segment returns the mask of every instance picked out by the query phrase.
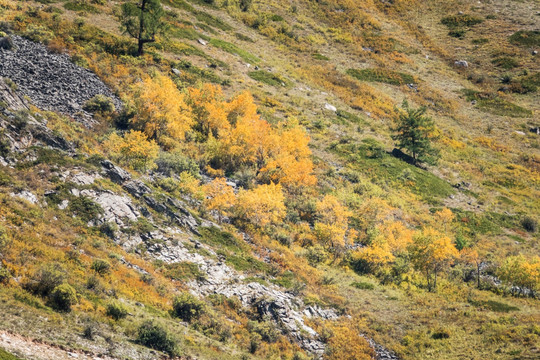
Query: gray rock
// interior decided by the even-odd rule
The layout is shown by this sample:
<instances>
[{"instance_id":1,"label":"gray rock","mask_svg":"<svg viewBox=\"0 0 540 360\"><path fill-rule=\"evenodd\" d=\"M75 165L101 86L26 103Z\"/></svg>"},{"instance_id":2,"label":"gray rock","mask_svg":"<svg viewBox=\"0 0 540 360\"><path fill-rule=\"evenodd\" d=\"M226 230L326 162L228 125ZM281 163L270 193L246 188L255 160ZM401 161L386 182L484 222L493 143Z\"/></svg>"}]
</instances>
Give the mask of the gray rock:
<instances>
[{"instance_id":1,"label":"gray rock","mask_svg":"<svg viewBox=\"0 0 540 360\"><path fill-rule=\"evenodd\" d=\"M152 191L142 182L137 180L133 180L127 182L123 184L123 188L127 190L131 195L137 198L139 198L146 194L150 193Z\"/></svg>"},{"instance_id":2,"label":"gray rock","mask_svg":"<svg viewBox=\"0 0 540 360\"><path fill-rule=\"evenodd\" d=\"M23 190L17 193L11 193L10 195L13 197L17 197L24 200L30 202L28 203L34 204L34 205L38 203L38 199L36 195L31 192L26 190Z\"/></svg>"},{"instance_id":3,"label":"gray rock","mask_svg":"<svg viewBox=\"0 0 540 360\"><path fill-rule=\"evenodd\" d=\"M469 67L469 65L467 61L463 60L458 60L454 62L454 65L458 67L467 68Z\"/></svg>"},{"instance_id":4,"label":"gray rock","mask_svg":"<svg viewBox=\"0 0 540 360\"><path fill-rule=\"evenodd\" d=\"M127 181L131 179L131 175L126 171L119 167L113 164L111 161L107 160L102 160L101 164L105 170L106 175L114 182L118 184L122 184Z\"/></svg>"},{"instance_id":5,"label":"gray rock","mask_svg":"<svg viewBox=\"0 0 540 360\"><path fill-rule=\"evenodd\" d=\"M206 41L202 39L198 39L198 41L201 45L206 46L207 44L207 42Z\"/></svg>"},{"instance_id":6,"label":"gray rock","mask_svg":"<svg viewBox=\"0 0 540 360\"><path fill-rule=\"evenodd\" d=\"M337 112L337 108L334 106L330 104L326 103L324 107L325 110L328 110L333 112Z\"/></svg>"},{"instance_id":7,"label":"gray rock","mask_svg":"<svg viewBox=\"0 0 540 360\"><path fill-rule=\"evenodd\" d=\"M175 75L180 76L181 76L181 72L180 70L176 68L172 68L172 71Z\"/></svg>"}]
</instances>

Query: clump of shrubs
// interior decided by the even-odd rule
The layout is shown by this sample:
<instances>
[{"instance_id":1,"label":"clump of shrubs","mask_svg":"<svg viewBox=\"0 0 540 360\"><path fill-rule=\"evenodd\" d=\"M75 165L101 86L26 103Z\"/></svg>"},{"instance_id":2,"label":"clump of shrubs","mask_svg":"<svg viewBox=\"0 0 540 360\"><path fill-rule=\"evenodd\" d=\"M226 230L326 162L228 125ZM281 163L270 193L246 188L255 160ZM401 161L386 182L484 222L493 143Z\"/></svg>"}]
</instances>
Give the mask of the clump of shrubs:
<instances>
[{"instance_id":1,"label":"clump of shrubs","mask_svg":"<svg viewBox=\"0 0 540 360\"><path fill-rule=\"evenodd\" d=\"M531 233L535 233L537 230L538 225L537 221L530 217L525 217L521 222L522 225L525 230Z\"/></svg>"},{"instance_id":2,"label":"clump of shrubs","mask_svg":"<svg viewBox=\"0 0 540 360\"><path fill-rule=\"evenodd\" d=\"M66 277L66 273L64 269L58 264L50 264L43 266L31 276L31 277L24 285L25 289L37 295L44 296L49 296L55 288L63 283Z\"/></svg>"},{"instance_id":3,"label":"clump of shrubs","mask_svg":"<svg viewBox=\"0 0 540 360\"><path fill-rule=\"evenodd\" d=\"M75 289L68 284L64 282L63 284L56 286L53 290L50 297L52 307L56 309L56 310L70 312L72 306L77 303L77 295Z\"/></svg>"},{"instance_id":4,"label":"clump of shrubs","mask_svg":"<svg viewBox=\"0 0 540 360\"><path fill-rule=\"evenodd\" d=\"M206 313L206 305L203 301L198 299L194 296L188 293L184 293L174 299L173 304L172 315L183 320L183 321L190 322L198 318L203 314Z\"/></svg>"},{"instance_id":5,"label":"clump of shrubs","mask_svg":"<svg viewBox=\"0 0 540 360\"><path fill-rule=\"evenodd\" d=\"M83 106L83 110L93 113L99 113L103 114L115 112L115 107L113 101L108 97L102 94L98 94L93 97L86 102Z\"/></svg>"},{"instance_id":6,"label":"clump of shrubs","mask_svg":"<svg viewBox=\"0 0 540 360\"><path fill-rule=\"evenodd\" d=\"M98 274L102 276L109 274L111 269L111 264L106 261L101 259L98 259L94 260L90 268Z\"/></svg>"},{"instance_id":7,"label":"clump of shrubs","mask_svg":"<svg viewBox=\"0 0 540 360\"><path fill-rule=\"evenodd\" d=\"M117 302L112 302L107 305L106 311L106 315L112 318L116 321L117 321L124 318L128 315L128 312L124 305L121 304Z\"/></svg>"},{"instance_id":8,"label":"clump of shrubs","mask_svg":"<svg viewBox=\"0 0 540 360\"><path fill-rule=\"evenodd\" d=\"M172 356L178 355L178 347L176 339L162 326L151 321L145 321L139 326L137 334L137 340L141 345L160 351L162 351Z\"/></svg>"}]
</instances>

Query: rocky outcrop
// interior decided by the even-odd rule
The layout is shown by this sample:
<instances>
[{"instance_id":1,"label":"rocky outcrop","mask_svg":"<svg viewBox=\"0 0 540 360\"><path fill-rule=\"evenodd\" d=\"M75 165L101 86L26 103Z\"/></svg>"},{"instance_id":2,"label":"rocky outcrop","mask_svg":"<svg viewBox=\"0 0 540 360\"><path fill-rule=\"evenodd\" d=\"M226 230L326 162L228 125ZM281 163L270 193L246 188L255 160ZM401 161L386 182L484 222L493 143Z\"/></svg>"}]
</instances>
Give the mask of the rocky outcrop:
<instances>
[{"instance_id":1,"label":"rocky outcrop","mask_svg":"<svg viewBox=\"0 0 540 360\"><path fill-rule=\"evenodd\" d=\"M101 94L111 98L117 110L122 109L122 104L119 98L92 72L74 64L66 54L58 54L49 52L45 46L14 35L11 38L16 49L0 49L0 77L7 77L16 83L21 93L29 97L34 104L41 109L61 112L70 115L74 115L78 113L84 114L83 107L84 103L96 95ZM87 113L84 118L88 120L90 117Z\"/></svg>"}]
</instances>

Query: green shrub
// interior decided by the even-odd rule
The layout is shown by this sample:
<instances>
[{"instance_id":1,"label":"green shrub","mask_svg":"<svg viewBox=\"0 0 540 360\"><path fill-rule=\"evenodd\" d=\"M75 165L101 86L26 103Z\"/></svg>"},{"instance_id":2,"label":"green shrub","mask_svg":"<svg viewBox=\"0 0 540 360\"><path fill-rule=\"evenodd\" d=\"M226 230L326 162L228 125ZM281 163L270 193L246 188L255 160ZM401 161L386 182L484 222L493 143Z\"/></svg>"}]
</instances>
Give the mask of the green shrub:
<instances>
[{"instance_id":1,"label":"green shrub","mask_svg":"<svg viewBox=\"0 0 540 360\"><path fill-rule=\"evenodd\" d=\"M66 273L64 269L58 264L48 264L42 266L39 270L35 272L32 276L24 285L26 289L37 295L44 296L48 296L55 288L63 283L66 278Z\"/></svg>"},{"instance_id":2,"label":"green shrub","mask_svg":"<svg viewBox=\"0 0 540 360\"><path fill-rule=\"evenodd\" d=\"M540 30L529 31L525 30L520 30L513 34L509 39L510 42L517 45L533 46L536 47L540 46Z\"/></svg>"},{"instance_id":3,"label":"green shrub","mask_svg":"<svg viewBox=\"0 0 540 360\"><path fill-rule=\"evenodd\" d=\"M29 24L24 33L23 34L24 37L35 42L39 42L44 44L48 44L55 37L54 33L50 31L43 25L39 25Z\"/></svg>"},{"instance_id":4,"label":"green shrub","mask_svg":"<svg viewBox=\"0 0 540 360\"><path fill-rule=\"evenodd\" d=\"M316 246L309 247L306 252L305 256L311 266L315 266L328 260L329 256L328 254L323 247L319 245L314 245Z\"/></svg>"},{"instance_id":5,"label":"green shrub","mask_svg":"<svg viewBox=\"0 0 540 360\"><path fill-rule=\"evenodd\" d=\"M68 284L64 283L55 287L51 293L51 303L54 308L60 311L70 311L72 306L77 303L77 295L75 289Z\"/></svg>"},{"instance_id":6,"label":"green shrub","mask_svg":"<svg viewBox=\"0 0 540 360\"><path fill-rule=\"evenodd\" d=\"M177 340L162 326L151 321L145 321L139 326L137 334L137 340L141 345L160 351L162 351L172 356L178 355L178 349Z\"/></svg>"},{"instance_id":7,"label":"green shrub","mask_svg":"<svg viewBox=\"0 0 540 360\"><path fill-rule=\"evenodd\" d=\"M535 233L536 231L538 226L537 221L530 217L524 217L526 218L522 219L521 224L525 230L531 233Z\"/></svg>"},{"instance_id":8,"label":"green shrub","mask_svg":"<svg viewBox=\"0 0 540 360\"><path fill-rule=\"evenodd\" d=\"M446 329L438 329L432 333L432 338L436 340L446 339L450 338L450 332Z\"/></svg>"},{"instance_id":9,"label":"green shrub","mask_svg":"<svg viewBox=\"0 0 540 360\"><path fill-rule=\"evenodd\" d=\"M349 75L359 80L363 81L376 82L380 82L389 84L394 85L402 85L406 84L415 83L415 80L413 76L406 74L397 72L390 70L378 68L379 69L349 69L345 72Z\"/></svg>"},{"instance_id":10,"label":"green shrub","mask_svg":"<svg viewBox=\"0 0 540 360\"><path fill-rule=\"evenodd\" d=\"M123 304L116 302L112 302L107 305L106 310L106 315L112 318L117 321L124 318L128 315L128 311L127 310L124 306Z\"/></svg>"},{"instance_id":11,"label":"green shrub","mask_svg":"<svg viewBox=\"0 0 540 360\"><path fill-rule=\"evenodd\" d=\"M111 264L104 260L100 259L95 259L97 260L94 260L91 266L92 271L93 270L98 274L103 276L104 275L108 275L106 274L110 273L111 268Z\"/></svg>"},{"instance_id":12,"label":"green shrub","mask_svg":"<svg viewBox=\"0 0 540 360\"><path fill-rule=\"evenodd\" d=\"M279 334L274 325L269 321L255 322L257 321L249 321L247 325L248 332L259 334L262 340L271 343L277 341Z\"/></svg>"},{"instance_id":13,"label":"green shrub","mask_svg":"<svg viewBox=\"0 0 540 360\"><path fill-rule=\"evenodd\" d=\"M199 317L206 312L206 305L203 301L198 299L194 296L188 293L184 293L181 295L176 297L173 301L173 307L172 312L173 316L182 319L183 321L190 322Z\"/></svg>"},{"instance_id":14,"label":"green shrub","mask_svg":"<svg viewBox=\"0 0 540 360\"><path fill-rule=\"evenodd\" d=\"M101 206L90 198L85 196L81 196L72 200L69 205L68 209L83 220L88 222L95 219L104 212Z\"/></svg>"},{"instance_id":15,"label":"green shrub","mask_svg":"<svg viewBox=\"0 0 540 360\"><path fill-rule=\"evenodd\" d=\"M196 178L200 178L199 168L198 164L190 158L179 152L161 152L158 158L155 162L157 166L157 171L166 176L178 175L183 172L187 172Z\"/></svg>"},{"instance_id":16,"label":"green shrub","mask_svg":"<svg viewBox=\"0 0 540 360\"><path fill-rule=\"evenodd\" d=\"M94 97L90 99L83 105L83 110L94 113L102 113L102 114L115 112L114 104L111 98L101 94L99 94L94 96Z\"/></svg>"}]
</instances>

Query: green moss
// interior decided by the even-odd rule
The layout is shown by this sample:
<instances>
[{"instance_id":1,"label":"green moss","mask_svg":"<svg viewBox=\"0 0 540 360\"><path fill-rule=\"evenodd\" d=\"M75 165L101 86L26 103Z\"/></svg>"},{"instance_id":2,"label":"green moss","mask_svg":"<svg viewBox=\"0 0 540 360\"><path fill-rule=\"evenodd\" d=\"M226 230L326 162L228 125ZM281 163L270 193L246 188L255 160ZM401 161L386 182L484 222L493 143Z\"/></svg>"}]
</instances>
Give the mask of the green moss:
<instances>
[{"instance_id":1,"label":"green moss","mask_svg":"<svg viewBox=\"0 0 540 360\"><path fill-rule=\"evenodd\" d=\"M268 72L264 70L253 71L248 73L248 76L255 80L272 86L279 87L288 87L292 84L287 80L283 78L278 75Z\"/></svg>"},{"instance_id":2,"label":"green moss","mask_svg":"<svg viewBox=\"0 0 540 360\"><path fill-rule=\"evenodd\" d=\"M522 45L527 46L536 47L540 46L540 31L536 30L533 31L521 30L513 34L509 39L510 42L516 45Z\"/></svg>"},{"instance_id":3,"label":"green moss","mask_svg":"<svg viewBox=\"0 0 540 360\"><path fill-rule=\"evenodd\" d=\"M255 56L251 54L246 51L239 48L235 45L231 43L221 40L215 39L210 40L210 44L223 50L227 52L241 57L245 61L249 63L258 63L260 60Z\"/></svg>"},{"instance_id":4,"label":"green moss","mask_svg":"<svg viewBox=\"0 0 540 360\"><path fill-rule=\"evenodd\" d=\"M414 77L410 75L389 70L380 68L378 69L349 69L346 73L351 76L359 80L363 81L376 82L380 82L395 85L400 85L412 83L416 83Z\"/></svg>"}]
</instances>

